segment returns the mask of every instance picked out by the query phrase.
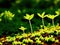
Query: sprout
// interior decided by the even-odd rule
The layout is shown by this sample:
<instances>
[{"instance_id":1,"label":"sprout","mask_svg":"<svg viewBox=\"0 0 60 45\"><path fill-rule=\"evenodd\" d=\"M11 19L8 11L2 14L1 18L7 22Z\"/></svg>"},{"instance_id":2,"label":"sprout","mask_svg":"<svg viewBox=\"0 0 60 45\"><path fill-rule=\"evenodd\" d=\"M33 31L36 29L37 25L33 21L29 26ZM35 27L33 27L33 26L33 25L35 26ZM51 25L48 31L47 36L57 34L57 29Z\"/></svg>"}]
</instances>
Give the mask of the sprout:
<instances>
[{"instance_id":1,"label":"sprout","mask_svg":"<svg viewBox=\"0 0 60 45\"><path fill-rule=\"evenodd\" d=\"M31 29L31 34L33 32L32 27L31 20L34 16L34 14L28 15L30 14L25 14L27 15L23 17L28 20L29 20L30 27Z\"/></svg>"},{"instance_id":2,"label":"sprout","mask_svg":"<svg viewBox=\"0 0 60 45\"><path fill-rule=\"evenodd\" d=\"M42 23L44 28L44 19L46 16L45 17L45 12L44 12L41 14L37 13L38 16L42 18Z\"/></svg>"},{"instance_id":3,"label":"sprout","mask_svg":"<svg viewBox=\"0 0 60 45\"><path fill-rule=\"evenodd\" d=\"M54 20L56 16L57 18L58 14L57 15L53 15L49 14L45 16L49 17L48 18L52 19L52 23L54 27Z\"/></svg>"},{"instance_id":4,"label":"sprout","mask_svg":"<svg viewBox=\"0 0 60 45\"><path fill-rule=\"evenodd\" d=\"M30 20L34 17L34 14L28 15L30 14L26 14L26 16L24 16L25 19Z\"/></svg>"},{"instance_id":5,"label":"sprout","mask_svg":"<svg viewBox=\"0 0 60 45\"><path fill-rule=\"evenodd\" d=\"M24 34L25 32L24 31L28 28L24 28L22 25L19 29L23 31Z\"/></svg>"},{"instance_id":6,"label":"sprout","mask_svg":"<svg viewBox=\"0 0 60 45\"><path fill-rule=\"evenodd\" d=\"M4 18L9 19L7 20L12 20L12 18L16 15L14 14L9 11L5 11L4 14Z\"/></svg>"},{"instance_id":7,"label":"sprout","mask_svg":"<svg viewBox=\"0 0 60 45\"><path fill-rule=\"evenodd\" d=\"M12 20L12 18L16 15L14 14L9 11L5 11L5 12L0 14L0 22L2 19L1 18L3 15L5 19Z\"/></svg>"}]
</instances>

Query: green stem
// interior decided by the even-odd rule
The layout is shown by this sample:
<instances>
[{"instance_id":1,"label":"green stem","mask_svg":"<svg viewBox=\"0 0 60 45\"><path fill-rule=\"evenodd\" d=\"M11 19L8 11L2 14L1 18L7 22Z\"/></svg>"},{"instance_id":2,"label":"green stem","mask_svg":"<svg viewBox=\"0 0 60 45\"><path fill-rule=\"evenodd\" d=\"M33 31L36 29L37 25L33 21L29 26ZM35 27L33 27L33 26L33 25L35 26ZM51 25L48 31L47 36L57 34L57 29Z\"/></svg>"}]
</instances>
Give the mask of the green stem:
<instances>
[{"instance_id":1,"label":"green stem","mask_svg":"<svg viewBox=\"0 0 60 45\"><path fill-rule=\"evenodd\" d=\"M33 32L32 27L31 21L29 20L30 27L31 29L31 34Z\"/></svg>"},{"instance_id":2,"label":"green stem","mask_svg":"<svg viewBox=\"0 0 60 45\"><path fill-rule=\"evenodd\" d=\"M54 19L52 19L52 24L54 27Z\"/></svg>"},{"instance_id":3,"label":"green stem","mask_svg":"<svg viewBox=\"0 0 60 45\"><path fill-rule=\"evenodd\" d=\"M52 19L52 23L55 31L54 19Z\"/></svg>"},{"instance_id":4,"label":"green stem","mask_svg":"<svg viewBox=\"0 0 60 45\"><path fill-rule=\"evenodd\" d=\"M42 23L44 28L44 18L42 18Z\"/></svg>"},{"instance_id":5,"label":"green stem","mask_svg":"<svg viewBox=\"0 0 60 45\"><path fill-rule=\"evenodd\" d=\"M25 33L25 31L22 32Z\"/></svg>"}]
</instances>

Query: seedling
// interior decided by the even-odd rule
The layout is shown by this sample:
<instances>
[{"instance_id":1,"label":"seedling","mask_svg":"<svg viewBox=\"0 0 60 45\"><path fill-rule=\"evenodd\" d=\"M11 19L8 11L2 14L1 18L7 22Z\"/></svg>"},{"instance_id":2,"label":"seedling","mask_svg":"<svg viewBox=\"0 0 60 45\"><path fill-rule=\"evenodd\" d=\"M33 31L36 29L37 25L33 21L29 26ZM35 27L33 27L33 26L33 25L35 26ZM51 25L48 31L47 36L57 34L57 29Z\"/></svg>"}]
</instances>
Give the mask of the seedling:
<instances>
[{"instance_id":1,"label":"seedling","mask_svg":"<svg viewBox=\"0 0 60 45\"><path fill-rule=\"evenodd\" d=\"M46 15L48 18L52 19L52 24L55 31L54 19L59 15L53 15L50 14Z\"/></svg>"},{"instance_id":2,"label":"seedling","mask_svg":"<svg viewBox=\"0 0 60 45\"><path fill-rule=\"evenodd\" d=\"M30 14L25 14L27 15L23 17L28 20L29 20L30 27L31 29L31 34L33 31L31 21L31 20L34 16L34 14L28 15Z\"/></svg>"},{"instance_id":3,"label":"seedling","mask_svg":"<svg viewBox=\"0 0 60 45\"><path fill-rule=\"evenodd\" d=\"M9 20L13 20L11 19L16 15L14 14L9 11L5 11L4 14L4 18Z\"/></svg>"},{"instance_id":4,"label":"seedling","mask_svg":"<svg viewBox=\"0 0 60 45\"><path fill-rule=\"evenodd\" d=\"M22 26L19 28L19 29L23 31L24 34L25 32L25 30L28 29Z\"/></svg>"},{"instance_id":5,"label":"seedling","mask_svg":"<svg viewBox=\"0 0 60 45\"><path fill-rule=\"evenodd\" d=\"M44 28L44 19L46 16L45 17L45 12L41 13L43 14L37 13L38 16L42 18L42 23Z\"/></svg>"},{"instance_id":6,"label":"seedling","mask_svg":"<svg viewBox=\"0 0 60 45\"><path fill-rule=\"evenodd\" d=\"M54 19L58 16L60 15L58 14L60 13L56 12L57 15L50 15L52 14L45 15L49 18L52 19L52 24L54 27Z\"/></svg>"}]
</instances>

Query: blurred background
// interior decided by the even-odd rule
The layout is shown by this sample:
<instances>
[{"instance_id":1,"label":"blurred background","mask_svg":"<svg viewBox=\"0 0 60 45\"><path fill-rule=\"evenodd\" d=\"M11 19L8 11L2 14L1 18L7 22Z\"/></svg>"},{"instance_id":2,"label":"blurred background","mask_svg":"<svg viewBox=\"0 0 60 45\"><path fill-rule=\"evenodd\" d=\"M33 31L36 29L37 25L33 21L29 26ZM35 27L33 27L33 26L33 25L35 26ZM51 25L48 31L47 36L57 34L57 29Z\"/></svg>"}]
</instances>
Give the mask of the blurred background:
<instances>
[{"instance_id":1,"label":"blurred background","mask_svg":"<svg viewBox=\"0 0 60 45\"><path fill-rule=\"evenodd\" d=\"M38 26L39 28L41 24L42 26L41 18L37 16L37 13L41 13L45 11L47 15L48 14L55 14L55 11L58 11L56 10L60 11L60 0L0 0L0 14L5 11L7 10L8 11L12 12L14 15L15 13L15 15L12 21L10 21L5 19L4 20L2 16L2 21L0 23L0 36L3 35L13 35L19 33L21 34L23 32L20 30L19 29L20 26L25 26L23 27L29 28L24 32L28 33L30 31L29 22L23 18L24 14L25 16L27 12L29 14L33 14L36 16L31 20L33 28L34 31L38 29ZM47 18L45 18L45 25L47 26L48 23L51 23L51 20ZM60 21L60 16L58 17L56 17L55 20L55 24L60 23L59 19Z\"/></svg>"}]
</instances>

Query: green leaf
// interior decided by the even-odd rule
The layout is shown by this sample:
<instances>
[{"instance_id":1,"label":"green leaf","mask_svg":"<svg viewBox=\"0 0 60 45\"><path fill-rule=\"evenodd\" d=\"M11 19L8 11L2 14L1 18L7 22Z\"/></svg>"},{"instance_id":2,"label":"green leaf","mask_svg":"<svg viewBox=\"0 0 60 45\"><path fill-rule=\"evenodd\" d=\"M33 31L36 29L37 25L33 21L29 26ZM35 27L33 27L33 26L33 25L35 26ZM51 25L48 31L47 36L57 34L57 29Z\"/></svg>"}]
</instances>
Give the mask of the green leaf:
<instances>
[{"instance_id":1,"label":"green leaf","mask_svg":"<svg viewBox=\"0 0 60 45\"><path fill-rule=\"evenodd\" d=\"M34 16L34 14L31 15L29 20L31 20Z\"/></svg>"}]
</instances>

